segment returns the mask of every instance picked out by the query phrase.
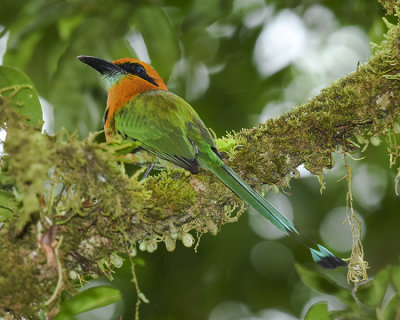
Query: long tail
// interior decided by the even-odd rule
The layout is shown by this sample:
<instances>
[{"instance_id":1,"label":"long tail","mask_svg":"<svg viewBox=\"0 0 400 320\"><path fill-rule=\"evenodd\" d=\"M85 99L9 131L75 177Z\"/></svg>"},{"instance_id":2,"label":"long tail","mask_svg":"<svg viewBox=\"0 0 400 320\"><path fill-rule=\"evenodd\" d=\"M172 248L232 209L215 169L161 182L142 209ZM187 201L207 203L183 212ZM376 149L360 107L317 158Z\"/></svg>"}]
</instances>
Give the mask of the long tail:
<instances>
[{"instance_id":1,"label":"long tail","mask_svg":"<svg viewBox=\"0 0 400 320\"><path fill-rule=\"evenodd\" d=\"M215 175L243 200L245 201L282 231L293 236L311 250L312 259L319 265L325 268L332 269L341 266L346 266L347 264L324 247L322 245L316 244L317 249L314 249L305 243L310 241L310 239L305 237L300 234L293 223L284 216L266 200L256 192L231 169L225 165L208 168Z\"/></svg>"}]
</instances>

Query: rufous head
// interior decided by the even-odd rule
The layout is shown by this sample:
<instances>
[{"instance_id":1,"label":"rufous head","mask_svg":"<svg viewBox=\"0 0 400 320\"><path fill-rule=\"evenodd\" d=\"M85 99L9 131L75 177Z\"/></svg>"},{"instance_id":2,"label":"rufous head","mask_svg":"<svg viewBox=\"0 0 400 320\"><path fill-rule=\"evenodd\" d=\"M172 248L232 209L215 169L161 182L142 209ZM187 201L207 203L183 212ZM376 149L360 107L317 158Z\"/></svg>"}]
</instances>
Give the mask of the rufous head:
<instances>
[{"instance_id":1,"label":"rufous head","mask_svg":"<svg viewBox=\"0 0 400 320\"><path fill-rule=\"evenodd\" d=\"M119 85L122 80L128 81L132 87L139 87L143 91L160 89L163 90L167 90L167 87L156 71L148 64L139 60L132 58L124 58L110 62L93 56L78 56L77 58L97 71L102 74L107 85L108 90L114 86Z\"/></svg>"},{"instance_id":2,"label":"rufous head","mask_svg":"<svg viewBox=\"0 0 400 320\"><path fill-rule=\"evenodd\" d=\"M104 119L104 125L106 136L113 133L113 117L116 111L121 108L138 94L150 90L168 90L165 84L156 71L149 65L139 60L131 58L124 58L110 62L93 56L78 56L77 58L82 62L88 65L103 75L108 91L107 107Z\"/></svg>"}]
</instances>

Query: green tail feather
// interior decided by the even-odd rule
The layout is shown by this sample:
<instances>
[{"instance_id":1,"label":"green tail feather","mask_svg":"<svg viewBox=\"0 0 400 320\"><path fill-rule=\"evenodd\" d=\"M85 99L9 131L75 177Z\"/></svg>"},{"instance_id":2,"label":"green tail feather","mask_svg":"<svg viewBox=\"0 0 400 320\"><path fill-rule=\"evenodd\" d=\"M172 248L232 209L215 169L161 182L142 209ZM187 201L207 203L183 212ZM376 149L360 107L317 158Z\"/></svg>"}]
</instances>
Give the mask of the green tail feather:
<instances>
[{"instance_id":1,"label":"green tail feather","mask_svg":"<svg viewBox=\"0 0 400 320\"><path fill-rule=\"evenodd\" d=\"M225 165L209 168L207 168L223 182L236 194L272 223L279 229L287 234L292 235L303 244L310 249L314 261L319 265L325 268L332 269L341 266L346 266L347 264L324 247L318 244L317 243L318 251L305 244L306 237L301 236L293 223L284 216L266 200L256 192L231 169Z\"/></svg>"},{"instance_id":2,"label":"green tail feather","mask_svg":"<svg viewBox=\"0 0 400 320\"><path fill-rule=\"evenodd\" d=\"M284 216L275 208L260 195L251 188L247 183L240 179L238 175L231 169L228 166L224 165L218 168L210 170L235 193L243 200L245 201L266 218L272 223L279 229L288 234L293 232L298 233L293 223Z\"/></svg>"}]
</instances>

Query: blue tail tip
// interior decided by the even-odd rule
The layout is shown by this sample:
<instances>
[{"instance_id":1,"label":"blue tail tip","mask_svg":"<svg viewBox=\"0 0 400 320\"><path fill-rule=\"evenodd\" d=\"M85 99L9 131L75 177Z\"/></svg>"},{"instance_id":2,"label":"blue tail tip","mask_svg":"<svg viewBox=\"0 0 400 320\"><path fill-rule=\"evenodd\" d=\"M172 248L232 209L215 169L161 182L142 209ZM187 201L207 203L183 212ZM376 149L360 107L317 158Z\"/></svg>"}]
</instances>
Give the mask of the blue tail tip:
<instances>
[{"instance_id":1,"label":"blue tail tip","mask_svg":"<svg viewBox=\"0 0 400 320\"><path fill-rule=\"evenodd\" d=\"M320 266L327 269L334 269L338 267L345 266L347 266L347 263L343 261L343 260L339 258L327 249L324 247L318 244L319 251L314 249L310 248L311 253L314 261Z\"/></svg>"}]
</instances>

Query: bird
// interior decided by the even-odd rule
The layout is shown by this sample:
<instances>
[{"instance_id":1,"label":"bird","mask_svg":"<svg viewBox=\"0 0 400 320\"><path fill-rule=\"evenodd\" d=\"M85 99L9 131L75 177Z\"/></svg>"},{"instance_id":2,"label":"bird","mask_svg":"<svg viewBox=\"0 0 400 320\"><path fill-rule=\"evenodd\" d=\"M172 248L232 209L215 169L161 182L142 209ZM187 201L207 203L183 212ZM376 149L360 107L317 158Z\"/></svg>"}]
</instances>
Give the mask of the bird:
<instances>
[{"instance_id":1,"label":"bird","mask_svg":"<svg viewBox=\"0 0 400 320\"><path fill-rule=\"evenodd\" d=\"M312 258L319 266L329 269L348 265L344 261L323 246L315 242L298 231L297 227L271 204L252 188L229 167L225 164L221 155L217 148L214 137L191 105L179 96L169 91L167 87L155 69L146 63L134 58L123 58L111 62L97 57L81 55L77 57L80 61L94 69L102 75L105 81L108 92L106 109L104 115L104 130L107 140L116 135L140 143L140 147L158 158L166 160L195 174L199 173L199 167L208 170L226 185L234 193L283 232L296 238L310 250Z\"/></svg>"}]
</instances>

